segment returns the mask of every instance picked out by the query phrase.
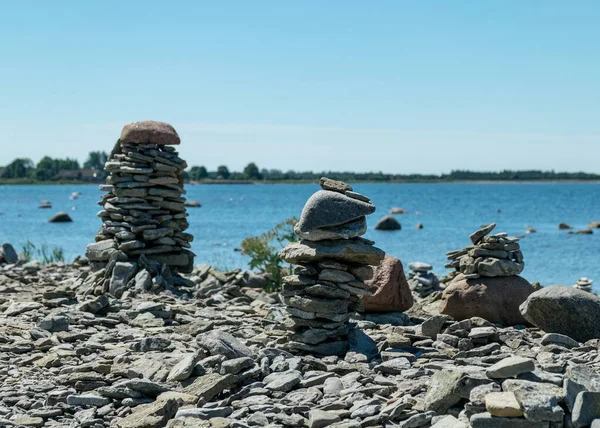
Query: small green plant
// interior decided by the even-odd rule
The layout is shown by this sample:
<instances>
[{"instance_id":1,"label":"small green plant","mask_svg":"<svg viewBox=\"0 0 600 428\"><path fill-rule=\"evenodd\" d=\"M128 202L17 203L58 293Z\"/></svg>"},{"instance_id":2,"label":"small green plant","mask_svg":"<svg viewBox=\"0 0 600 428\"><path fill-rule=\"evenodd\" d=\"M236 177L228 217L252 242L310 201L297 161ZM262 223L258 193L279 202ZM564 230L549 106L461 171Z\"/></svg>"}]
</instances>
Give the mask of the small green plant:
<instances>
[{"instance_id":1,"label":"small green plant","mask_svg":"<svg viewBox=\"0 0 600 428\"><path fill-rule=\"evenodd\" d=\"M257 269L268 274L270 278L270 283L266 288L268 292L280 289L282 282L282 277L283 261L279 256L279 250L289 242L296 242L297 238L293 230L294 225L297 223L298 219L294 217L286 220L278 224L272 229L258 236L250 237L246 238L241 244L242 250L242 254L247 255L251 258L248 266L252 269Z\"/></svg>"},{"instance_id":2,"label":"small green plant","mask_svg":"<svg viewBox=\"0 0 600 428\"><path fill-rule=\"evenodd\" d=\"M64 249L60 247L54 247L50 249L46 244L42 244L41 248L39 250L29 239L26 244L22 246L25 260L28 262L35 258L39 259L41 263L46 264L52 263L65 262Z\"/></svg>"},{"instance_id":3,"label":"small green plant","mask_svg":"<svg viewBox=\"0 0 600 428\"><path fill-rule=\"evenodd\" d=\"M23 252L26 263L27 262L31 261L34 254L35 248L35 246L29 239L25 245L23 245Z\"/></svg>"}]
</instances>

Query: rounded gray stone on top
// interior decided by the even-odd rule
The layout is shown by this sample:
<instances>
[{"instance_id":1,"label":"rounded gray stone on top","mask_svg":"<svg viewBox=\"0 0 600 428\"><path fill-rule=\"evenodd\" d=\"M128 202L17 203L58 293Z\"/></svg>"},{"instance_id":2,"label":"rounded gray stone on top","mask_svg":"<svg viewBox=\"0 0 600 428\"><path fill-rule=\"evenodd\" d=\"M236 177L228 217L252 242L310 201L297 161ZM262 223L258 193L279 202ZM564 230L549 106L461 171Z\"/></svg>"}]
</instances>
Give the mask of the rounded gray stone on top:
<instances>
[{"instance_id":1,"label":"rounded gray stone on top","mask_svg":"<svg viewBox=\"0 0 600 428\"><path fill-rule=\"evenodd\" d=\"M297 227L300 232L308 232L320 228L340 225L373 213L376 209L374 204L351 198L343 194L334 191L320 190L311 196L306 203L303 210Z\"/></svg>"},{"instance_id":2,"label":"rounded gray stone on top","mask_svg":"<svg viewBox=\"0 0 600 428\"><path fill-rule=\"evenodd\" d=\"M174 128L169 123L147 120L149 121L133 122L124 126L119 140L123 143L132 143L145 144L150 143L160 145L180 145L180 138Z\"/></svg>"}]
</instances>

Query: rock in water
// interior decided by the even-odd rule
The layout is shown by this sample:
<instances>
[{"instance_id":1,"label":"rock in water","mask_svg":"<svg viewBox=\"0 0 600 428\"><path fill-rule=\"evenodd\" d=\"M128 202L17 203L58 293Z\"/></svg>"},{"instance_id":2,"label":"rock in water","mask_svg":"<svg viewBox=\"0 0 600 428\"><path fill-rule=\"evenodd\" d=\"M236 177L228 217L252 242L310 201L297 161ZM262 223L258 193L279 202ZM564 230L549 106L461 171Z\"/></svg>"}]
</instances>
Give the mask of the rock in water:
<instances>
[{"instance_id":1,"label":"rock in water","mask_svg":"<svg viewBox=\"0 0 600 428\"><path fill-rule=\"evenodd\" d=\"M64 222L71 222L73 221L69 215L65 212L58 212L49 219L50 224L51 223Z\"/></svg>"},{"instance_id":2,"label":"rock in water","mask_svg":"<svg viewBox=\"0 0 600 428\"><path fill-rule=\"evenodd\" d=\"M379 220L375 226L376 231L377 230L400 230L401 228L401 224L392 216L386 216Z\"/></svg>"},{"instance_id":3,"label":"rock in water","mask_svg":"<svg viewBox=\"0 0 600 428\"><path fill-rule=\"evenodd\" d=\"M473 317L481 317L493 323L509 325L527 324L526 320L519 311L519 306L535 291L532 285L521 277L517 276L505 277L468 279L461 274L452 280L443 292L440 308L440 313L451 316L459 321Z\"/></svg>"},{"instance_id":4,"label":"rock in water","mask_svg":"<svg viewBox=\"0 0 600 428\"><path fill-rule=\"evenodd\" d=\"M521 314L532 324L546 332L563 334L580 342L584 342L593 339L600 339L600 298L591 293L567 286L556 285L543 288L530 295L520 307Z\"/></svg>"},{"instance_id":5,"label":"rock in water","mask_svg":"<svg viewBox=\"0 0 600 428\"><path fill-rule=\"evenodd\" d=\"M379 265L372 267L373 271L373 277L365 282L373 295L363 297L363 304L365 312L403 312L409 309L413 304L413 297L405 276L402 264L400 260L387 254Z\"/></svg>"}]
</instances>

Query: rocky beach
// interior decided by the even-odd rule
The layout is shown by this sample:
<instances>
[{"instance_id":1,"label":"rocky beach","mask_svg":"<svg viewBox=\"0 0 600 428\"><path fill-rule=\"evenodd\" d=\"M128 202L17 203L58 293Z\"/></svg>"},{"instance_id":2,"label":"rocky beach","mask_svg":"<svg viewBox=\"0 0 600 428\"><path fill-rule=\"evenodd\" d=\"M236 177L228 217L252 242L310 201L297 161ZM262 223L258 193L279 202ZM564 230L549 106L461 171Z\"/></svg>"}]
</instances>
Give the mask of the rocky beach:
<instances>
[{"instance_id":1,"label":"rocky beach","mask_svg":"<svg viewBox=\"0 0 600 428\"><path fill-rule=\"evenodd\" d=\"M264 291L271 280L266 274L238 269L226 273L193 258L181 174L185 164L172 147L180 140L172 126L157 122L127 124L105 168L110 172L99 214L103 225L85 255L68 264L28 261L7 242L0 249L0 427L110 427L133 428L186 427L307 427L564 428L600 427L600 299L591 290L592 280L583 277L573 286L541 286L525 279L526 265L518 238L494 232L495 224L485 225L471 234L468 246L448 252L450 274L440 280L426 262L411 262L407 278L402 262L363 237L367 230L366 217L377 210L369 197L354 191L348 184L323 178L318 189L307 201L294 230L297 239L280 250L279 257L289 263L280 292ZM383 230L400 230L387 218Z\"/></svg>"},{"instance_id":2,"label":"rocky beach","mask_svg":"<svg viewBox=\"0 0 600 428\"><path fill-rule=\"evenodd\" d=\"M82 258L73 264L3 263L0 269L0 426L51 427L369 427L575 427L598 426L600 403L600 330L600 300L590 293L567 287L547 288L554 296L532 294L525 305L525 316L533 322L545 317L547 332L531 326L500 326L477 316L460 320L431 311L440 304L441 292L434 292L405 312L351 313L348 318L348 350L340 356L324 356L286 349L288 331L283 318L286 306L280 293L267 294L258 287L265 278L247 271L219 272L206 265L197 265L191 274L184 274L186 285L168 290L116 298L110 295L85 296L86 281L92 274L89 262ZM566 303L587 305L584 313ZM561 309L574 312L565 321Z\"/></svg>"}]
</instances>

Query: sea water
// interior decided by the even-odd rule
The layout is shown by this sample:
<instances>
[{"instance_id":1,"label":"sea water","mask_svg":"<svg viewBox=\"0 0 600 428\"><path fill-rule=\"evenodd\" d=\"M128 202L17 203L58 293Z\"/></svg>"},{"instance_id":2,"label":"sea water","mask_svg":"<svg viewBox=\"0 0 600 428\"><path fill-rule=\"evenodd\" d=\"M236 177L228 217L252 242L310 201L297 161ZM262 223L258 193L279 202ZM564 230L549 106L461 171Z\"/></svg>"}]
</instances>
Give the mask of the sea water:
<instances>
[{"instance_id":1,"label":"sea water","mask_svg":"<svg viewBox=\"0 0 600 428\"><path fill-rule=\"evenodd\" d=\"M576 230L586 228L591 221L600 221L600 183L461 183L457 184L356 184L354 190L369 196L377 207L376 213L368 217L369 230L365 236L386 252L402 260L406 266L414 260L432 264L437 275L445 275L445 252L469 245L469 234L484 224L494 222L498 224L495 232L506 232L514 236L522 236L521 245L525 260L525 269L521 275L530 281L540 281L543 285L560 284L572 285L580 276L596 279L595 288L600 291L600 228L591 235L574 235L558 229L559 222L569 223ZM268 184L262 185L186 185L188 200L196 200L203 205L199 208L188 208L190 227L187 231L196 236L191 248L196 255L196 263L209 263L221 269L247 268L248 258L236 251L245 237L261 234L287 218L300 215L304 203L319 187L313 184ZM0 187L0 242L10 242L18 252L29 241L38 247L63 247L67 261L84 254L86 244L92 242L102 222L95 214L102 208L97 204L101 195L97 185L21 185ZM398 231L376 231L373 225L393 207L402 207L410 213L396 216L403 228ZM48 219L57 211L65 211L73 218L73 223L48 223ZM39 209L40 200L50 200L53 209ZM72 201L70 195L77 191L82 194ZM537 233L525 233L528 228L534 228ZM420 222L424 229L415 228Z\"/></svg>"}]
</instances>

